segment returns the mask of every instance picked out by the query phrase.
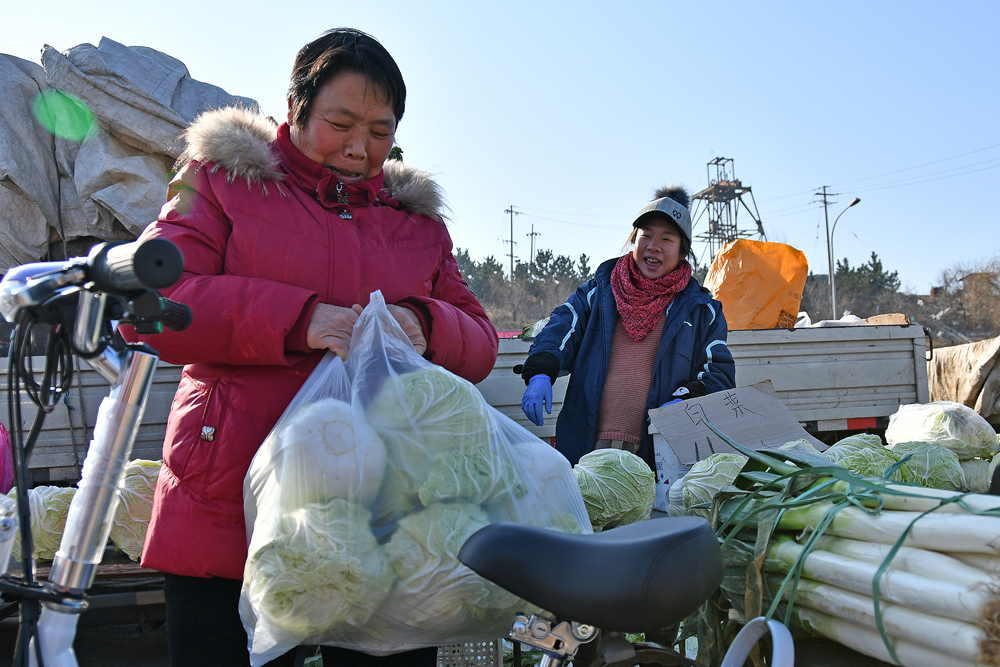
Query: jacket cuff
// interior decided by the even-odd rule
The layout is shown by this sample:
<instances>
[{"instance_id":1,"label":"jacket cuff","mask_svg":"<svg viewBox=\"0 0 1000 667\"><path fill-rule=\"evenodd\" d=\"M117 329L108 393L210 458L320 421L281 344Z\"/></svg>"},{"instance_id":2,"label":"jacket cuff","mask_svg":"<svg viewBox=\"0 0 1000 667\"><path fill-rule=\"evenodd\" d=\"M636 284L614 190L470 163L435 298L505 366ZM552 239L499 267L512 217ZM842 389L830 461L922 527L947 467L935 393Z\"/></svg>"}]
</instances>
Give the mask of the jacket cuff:
<instances>
[{"instance_id":1,"label":"jacket cuff","mask_svg":"<svg viewBox=\"0 0 1000 667\"><path fill-rule=\"evenodd\" d=\"M554 385L561 367L561 361L553 354L549 352L537 352L528 357L521 368L521 376L527 385L531 377L542 374L548 375Z\"/></svg>"},{"instance_id":2,"label":"jacket cuff","mask_svg":"<svg viewBox=\"0 0 1000 667\"><path fill-rule=\"evenodd\" d=\"M432 325L432 318L429 310L426 304L418 298L414 297L407 297L397 302L395 305L406 308L416 315L420 323L427 345L427 349L424 354L425 358L430 352L430 345Z\"/></svg>"},{"instance_id":3,"label":"jacket cuff","mask_svg":"<svg viewBox=\"0 0 1000 667\"><path fill-rule=\"evenodd\" d=\"M298 319L285 337L284 346L286 352L310 352L307 341L308 326L313 313L319 302L319 296L313 295L307 301Z\"/></svg>"}]
</instances>

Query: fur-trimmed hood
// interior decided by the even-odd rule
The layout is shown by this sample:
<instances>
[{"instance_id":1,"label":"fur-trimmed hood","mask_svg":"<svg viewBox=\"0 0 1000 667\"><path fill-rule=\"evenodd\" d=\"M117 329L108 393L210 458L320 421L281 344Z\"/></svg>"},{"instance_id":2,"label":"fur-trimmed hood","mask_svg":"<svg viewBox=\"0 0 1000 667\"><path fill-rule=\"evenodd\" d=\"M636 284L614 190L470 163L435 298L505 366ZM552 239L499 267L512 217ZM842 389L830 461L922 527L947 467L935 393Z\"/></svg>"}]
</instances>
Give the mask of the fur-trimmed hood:
<instances>
[{"instance_id":1,"label":"fur-trimmed hood","mask_svg":"<svg viewBox=\"0 0 1000 667\"><path fill-rule=\"evenodd\" d=\"M238 176L253 182L279 182L284 178L279 166L279 157L269 146L277 137L277 126L274 121L241 107L229 107L202 113L180 136L187 146L177 161L181 165L193 160L214 163L213 170L225 169L230 182ZM441 189L428 172L408 167L398 160L387 160L384 165L384 186L406 211L444 221L448 218L448 209Z\"/></svg>"}]
</instances>

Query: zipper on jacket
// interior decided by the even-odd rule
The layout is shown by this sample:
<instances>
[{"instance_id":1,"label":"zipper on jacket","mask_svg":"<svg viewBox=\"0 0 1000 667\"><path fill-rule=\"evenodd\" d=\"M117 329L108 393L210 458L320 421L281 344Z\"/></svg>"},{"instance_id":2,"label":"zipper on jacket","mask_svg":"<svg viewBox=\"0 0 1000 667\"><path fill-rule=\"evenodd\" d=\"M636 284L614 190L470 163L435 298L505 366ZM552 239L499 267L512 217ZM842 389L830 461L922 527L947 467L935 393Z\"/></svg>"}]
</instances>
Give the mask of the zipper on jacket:
<instances>
[{"instance_id":1,"label":"zipper on jacket","mask_svg":"<svg viewBox=\"0 0 1000 667\"><path fill-rule=\"evenodd\" d=\"M343 193L344 184L343 181L339 181L336 187L338 203L346 205L349 204L348 196ZM338 211L339 217L346 220L352 219L352 213L346 206Z\"/></svg>"}]
</instances>

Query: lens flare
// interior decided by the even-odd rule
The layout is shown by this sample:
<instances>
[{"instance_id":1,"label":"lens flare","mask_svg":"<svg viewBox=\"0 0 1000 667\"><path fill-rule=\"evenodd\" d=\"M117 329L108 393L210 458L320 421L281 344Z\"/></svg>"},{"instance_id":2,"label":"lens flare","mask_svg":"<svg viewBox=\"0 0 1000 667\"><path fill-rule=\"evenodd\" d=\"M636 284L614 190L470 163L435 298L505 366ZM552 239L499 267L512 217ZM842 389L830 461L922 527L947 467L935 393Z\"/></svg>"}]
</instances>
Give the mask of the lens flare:
<instances>
[{"instance_id":1,"label":"lens flare","mask_svg":"<svg viewBox=\"0 0 1000 667\"><path fill-rule=\"evenodd\" d=\"M82 142L94 136L98 129L98 122L94 113L79 99L60 90L48 89L40 92L36 97L33 104L33 114L37 121L47 130L56 136L71 141Z\"/></svg>"}]
</instances>

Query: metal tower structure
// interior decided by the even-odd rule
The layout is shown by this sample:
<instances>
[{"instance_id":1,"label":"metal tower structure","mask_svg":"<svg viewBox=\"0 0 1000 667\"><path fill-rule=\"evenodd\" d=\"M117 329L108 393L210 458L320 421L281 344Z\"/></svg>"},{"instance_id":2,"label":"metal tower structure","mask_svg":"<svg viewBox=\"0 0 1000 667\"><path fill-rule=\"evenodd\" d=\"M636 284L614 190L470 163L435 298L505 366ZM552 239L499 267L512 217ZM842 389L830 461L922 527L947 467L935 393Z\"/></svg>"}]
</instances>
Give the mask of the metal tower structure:
<instances>
[{"instance_id":1,"label":"metal tower structure","mask_svg":"<svg viewBox=\"0 0 1000 667\"><path fill-rule=\"evenodd\" d=\"M756 235L759 240L767 240L751 189L735 178L733 159L718 157L709 162L707 166L709 187L693 195L692 227L703 214L708 216L708 227L706 232L695 235L696 239L704 241L709 248L709 265L724 244L740 238L748 238ZM740 229L738 216L741 205L752 219L755 229ZM752 209L744 197L749 199Z\"/></svg>"}]
</instances>

